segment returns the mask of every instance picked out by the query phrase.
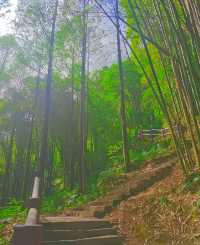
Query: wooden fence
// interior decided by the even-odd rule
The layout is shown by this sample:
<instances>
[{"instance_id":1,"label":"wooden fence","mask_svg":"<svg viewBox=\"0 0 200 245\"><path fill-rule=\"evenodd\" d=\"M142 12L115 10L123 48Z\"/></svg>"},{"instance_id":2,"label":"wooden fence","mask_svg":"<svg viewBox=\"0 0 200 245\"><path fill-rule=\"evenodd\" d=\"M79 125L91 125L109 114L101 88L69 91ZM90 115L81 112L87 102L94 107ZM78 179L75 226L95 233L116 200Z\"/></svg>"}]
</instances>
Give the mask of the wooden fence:
<instances>
[{"instance_id":1,"label":"wooden fence","mask_svg":"<svg viewBox=\"0 0 200 245\"><path fill-rule=\"evenodd\" d=\"M142 140L149 139L153 139L158 137L161 138L167 138L167 137L172 135L171 130L170 128L163 128L161 129L144 129L139 132L138 137L138 138ZM178 127L176 126L174 126L175 130L178 130Z\"/></svg>"}]
</instances>

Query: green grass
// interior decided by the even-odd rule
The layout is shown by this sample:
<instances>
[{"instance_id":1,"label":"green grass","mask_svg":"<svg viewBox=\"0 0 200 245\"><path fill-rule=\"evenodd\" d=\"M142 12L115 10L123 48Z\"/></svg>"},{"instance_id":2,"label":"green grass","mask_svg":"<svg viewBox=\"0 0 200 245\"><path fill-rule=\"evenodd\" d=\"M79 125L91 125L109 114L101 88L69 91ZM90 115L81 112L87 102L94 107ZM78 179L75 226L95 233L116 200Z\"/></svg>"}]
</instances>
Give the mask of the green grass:
<instances>
[{"instance_id":1,"label":"green grass","mask_svg":"<svg viewBox=\"0 0 200 245\"><path fill-rule=\"evenodd\" d=\"M55 191L55 192L47 197L44 198L42 208L42 213L50 213L48 214L54 213L52 214L60 213L65 209L75 208L80 206L90 201L91 200L95 199L98 195L96 192L91 190L92 189L90 186L90 189L87 194L79 194L77 190L70 191L70 190Z\"/></svg>"},{"instance_id":2,"label":"green grass","mask_svg":"<svg viewBox=\"0 0 200 245\"><path fill-rule=\"evenodd\" d=\"M192 173L191 175L186 178L183 184L183 190L187 191L191 191L193 193L200 193L200 173Z\"/></svg>"},{"instance_id":3,"label":"green grass","mask_svg":"<svg viewBox=\"0 0 200 245\"><path fill-rule=\"evenodd\" d=\"M25 217L26 212L23 206L23 202L20 202L14 199L12 200L8 203L7 207L3 208L0 208L0 222L5 219L21 217Z\"/></svg>"},{"instance_id":4,"label":"green grass","mask_svg":"<svg viewBox=\"0 0 200 245\"><path fill-rule=\"evenodd\" d=\"M26 216L26 211L23 206L22 202L19 202L14 199L8 203L7 207L0 208L0 245L7 245L11 243L7 240L5 238L3 234L4 231L7 226L14 223L16 219L23 222Z\"/></svg>"}]
</instances>

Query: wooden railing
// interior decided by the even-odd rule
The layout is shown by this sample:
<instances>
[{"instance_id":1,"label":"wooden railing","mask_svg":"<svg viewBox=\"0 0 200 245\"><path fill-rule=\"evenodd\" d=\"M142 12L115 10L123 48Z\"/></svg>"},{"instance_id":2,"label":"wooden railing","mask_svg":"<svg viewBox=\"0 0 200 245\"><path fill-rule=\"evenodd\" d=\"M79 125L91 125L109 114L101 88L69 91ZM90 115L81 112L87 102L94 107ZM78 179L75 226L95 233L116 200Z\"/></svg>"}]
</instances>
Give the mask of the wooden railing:
<instances>
[{"instance_id":1,"label":"wooden railing","mask_svg":"<svg viewBox=\"0 0 200 245\"><path fill-rule=\"evenodd\" d=\"M39 214L40 200L39 193L40 183L40 179L39 177L35 177L34 182L32 196L29 200L27 206L31 209L29 209L28 214L25 225L34 225L39 223Z\"/></svg>"},{"instance_id":2,"label":"wooden railing","mask_svg":"<svg viewBox=\"0 0 200 245\"><path fill-rule=\"evenodd\" d=\"M165 138L172 135L170 128L163 128L161 129L152 129L144 130L144 129L139 132L138 137L138 138L142 140L147 139L153 139L157 137L161 137ZM176 126L174 126L175 130L178 130L178 127Z\"/></svg>"},{"instance_id":3,"label":"wooden railing","mask_svg":"<svg viewBox=\"0 0 200 245\"><path fill-rule=\"evenodd\" d=\"M33 189L31 198L29 199L27 203L27 207L29 208L28 213L25 224L23 225L16 225L14 228L14 232L11 244L14 245L42 245L42 238L43 228L41 224L39 223L40 205L41 198L40 197L40 179L37 175L34 179Z\"/></svg>"},{"instance_id":4,"label":"wooden railing","mask_svg":"<svg viewBox=\"0 0 200 245\"><path fill-rule=\"evenodd\" d=\"M144 129L139 132L138 137L138 138L142 140L147 139L153 139L157 137L161 137L166 138L168 136L172 136L172 133L170 128L162 128L160 129ZM185 127L180 125L179 126L175 125L173 128L175 132L176 133L181 132L187 136L187 131L189 130ZM197 128L198 126L200 130L200 122L198 119L197 124Z\"/></svg>"},{"instance_id":5,"label":"wooden railing","mask_svg":"<svg viewBox=\"0 0 200 245\"><path fill-rule=\"evenodd\" d=\"M149 138L153 138L158 136L162 136L165 137L169 135L171 135L171 133L169 129L167 128L163 129L157 129L141 130L139 133L139 138L142 139Z\"/></svg>"}]
</instances>

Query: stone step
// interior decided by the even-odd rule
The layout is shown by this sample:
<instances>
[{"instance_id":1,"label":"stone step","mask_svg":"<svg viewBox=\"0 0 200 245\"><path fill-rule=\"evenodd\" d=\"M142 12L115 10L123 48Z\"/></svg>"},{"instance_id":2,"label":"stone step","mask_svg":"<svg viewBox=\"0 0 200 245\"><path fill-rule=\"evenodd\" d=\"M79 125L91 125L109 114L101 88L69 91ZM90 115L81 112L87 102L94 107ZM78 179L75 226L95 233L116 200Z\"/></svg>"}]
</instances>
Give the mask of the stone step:
<instances>
[{"instance_id":1,"label":"stone step","mask_svg":"<svg viewBox=\"0 0 200 245\"><path fill-rule=\"evenodd\" d=\"M81 212L81 216L84 217L92 217L99 218L99 219L104 217L106 213L104 209L105 209L105 206L89 206L91 207L87 207L84 211Z\"/></svg>"},{"instance_id":2,"label":"stone step","mask_svg":"<svg viewBox=\"0 0 200 245\"><path fill-rule=\"evenodd\" d=\"M104 236L88 238L72 240L66 240L52 241L48 241L44 242L44 245L123 245L122 240L119 236L115 235L106 235L108 236Z\"/></svg>"},{"instance_id":3,"label":"stone step","mask_svg":"<svg viewBox=\"0 0 200 245\"><path fill-rule=\"evenodd\" d=\"M87 219L86 218L82 219L73 217L44 217L46 218L42 220L42 224L44 225L44 229L49 230L88 230L93 229L108 228L112 228L112 226L109 221L102 219L91 218Z\"/></svg>"},{"instance_id":4,"label":"stone step","mask_svg":"<svg viewBox=\"0 0 200 245\"><path fill-rule=\"evenodd\" d=\"M100 228L102 229L80 230L45 230L44 233L44 241L49 241L66 240L70 240L88 238L102 236L113 235L117 235L117 231L115 229L111 228Z\"/></svg>"}]
</instances>

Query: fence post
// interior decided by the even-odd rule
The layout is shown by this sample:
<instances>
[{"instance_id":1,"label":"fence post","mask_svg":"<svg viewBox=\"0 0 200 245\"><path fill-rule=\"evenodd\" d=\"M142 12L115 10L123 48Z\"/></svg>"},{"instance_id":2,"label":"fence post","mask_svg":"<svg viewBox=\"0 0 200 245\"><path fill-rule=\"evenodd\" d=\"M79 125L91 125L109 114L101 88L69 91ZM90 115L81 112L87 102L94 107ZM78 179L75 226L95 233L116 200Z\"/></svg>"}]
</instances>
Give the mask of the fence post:
<instances>
[{"instance_id":1,"label":"fence post","mask_svg":"<svg viewBox=\"0 0 200 245\"><path fill-rule=\"evenodd\" d=\"M14 232L13 237L11 243L11 245L42 245L43 239L43 226L39 224L35 225L16 225L14 228Z\"/></svg>"},{"instance_id":2,"label":"fence post","mask_svg":"<svg viewBox=\"0 0 200 245\"><path fill-rule=\"evenodd\" d=\"M39 194L40 178L36 176L34 179L34 183L33 188L32 195L28 202L27 201L27 206L29 209L26 221L26 223L22 225L16 225L14 228L14 233L12 238L11 245L42 245L43 241L43 227L39 222L39 217L40 203L41 199Z\"/></svg>"}]
</instances>

